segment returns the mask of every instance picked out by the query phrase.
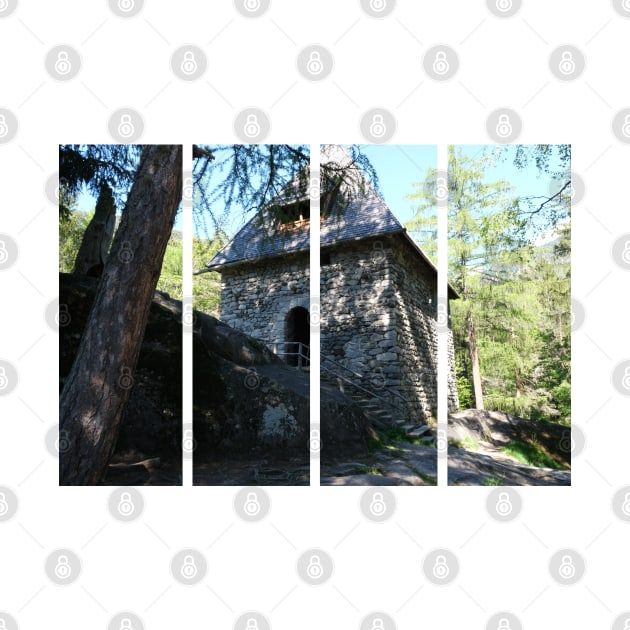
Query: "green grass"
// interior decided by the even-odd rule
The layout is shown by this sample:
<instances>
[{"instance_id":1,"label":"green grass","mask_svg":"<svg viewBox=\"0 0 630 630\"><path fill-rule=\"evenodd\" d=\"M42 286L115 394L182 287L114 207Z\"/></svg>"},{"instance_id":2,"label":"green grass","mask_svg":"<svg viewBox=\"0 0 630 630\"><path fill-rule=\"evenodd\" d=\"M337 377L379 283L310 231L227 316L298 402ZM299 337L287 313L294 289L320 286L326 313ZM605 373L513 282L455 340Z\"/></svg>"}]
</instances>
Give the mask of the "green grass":
<instances>
[{"instance_id":1,"label":"green grass","mask_svg":"<svg viewBox=\"0 0 630 630\"><path fill-rule=\"evenodd\" d=\"M501 448L502 451L511 456L521 463L531 466L558 469L563 468L559 464L546 454L538 445L519 441L513 441Z\"/></svg>"},{"instance_id":2,"label":"green grass","mask_svg":"<svg viewBox=\"0 0 630 630\"><path fill-rule=\"evenodd\" d=\"M376 430L376 436L371 437L368 442L368 451L373 452L376 450L386 449L399 452L401 448L399 443L403 442L415 445L426 446L436 448L435 443L427 443L418 438L413 438L408 435L405 430L394 426Z\"/></svg>"},{"instance_id":3,"label":"green grass","mask_svg":"<svg viewBox=\"0 0 630 630\"><path fill-rule=\"evenodd\" d=\"M365 465L366 466L361 466L359 467L359 471L361 474L365 474L383 476L383 474L382 470L375 466L371 466Z\"/></svg>"},{"instance_id":4,"label":"green grass","mask_svg":"<svg viewBox=\"0 0 630 630\"><path fill-rule=\"evenodd\" d=\"M479 447L479 443L477 439L467 436L462 440L453 441L453 445L459 448L471 451L476 451Z\"/></svg>"},{"instance_id":5,"label":"green grass","mask_svg":"<svg viewBox=\"0 0 630 630\"><path fill-rule=\"evenodd\" d=\"M485 486L501 486L503 485L501 481L495 477L489 477L484 480L482 485Z\"/></svg>"}]
</instances>

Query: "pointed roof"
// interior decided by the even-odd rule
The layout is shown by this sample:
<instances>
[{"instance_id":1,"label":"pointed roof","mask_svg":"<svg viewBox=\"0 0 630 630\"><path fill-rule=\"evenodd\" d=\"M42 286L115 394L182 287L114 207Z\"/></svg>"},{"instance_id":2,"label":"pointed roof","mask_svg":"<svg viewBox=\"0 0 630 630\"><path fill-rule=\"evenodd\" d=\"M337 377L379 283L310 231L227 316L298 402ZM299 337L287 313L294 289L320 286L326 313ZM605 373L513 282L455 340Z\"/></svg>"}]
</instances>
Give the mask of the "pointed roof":
<instances>
[{"instance_id":1,"label":"pointed roof","mask_svg":"<svg viewBox=\"0 0 630 630\"><path fill-rule=\"evenodd\" d=\"M349 200L340 211L332 211L320 223L320 247L334 246L340 243L387 235L400 234L418 256L433 272L438 273L435 265L408 234L406 230L393 214L383 199L367 181L358 167L352 164L350 155L340 145L327 145L322 152L322 163L351 169L344 174L343 190L338 191L343 195L349 193ZM218 270L244 263L300 252L307 252L310 248L310 221L306 220L273 227L269 207L281 205L309 204L309 197L297 195L297 180L293 180L265 209L250 220L207 264L205 269L199 272ZM449 293L453 296L457 295L449 284Z\"/></svg>"},{"instance_id":2,"label":"pointed roof","mask_svg":"<svg viewBox=\"0 0 630 630\"><path fill-rule=\"evenodd\" d=\"M402 226L376 191L365 180L359 169L351 164L351 158L341 146L326 146L321 162L351 169L350 174L345 173L344 192L352 191L351 200L341 212L333 212L320 223L320 246L327 246L346 241L405 231ZM269 206L250 220L206 265L207 270L214 270L241 263L309 250L310 220L273 227L269 207L281 205L285 206L309 202L309 197L296 195L297 179L291 182ZM363 186L362 193L357 192L358 182Z\"/></svg>"}]
</instances>

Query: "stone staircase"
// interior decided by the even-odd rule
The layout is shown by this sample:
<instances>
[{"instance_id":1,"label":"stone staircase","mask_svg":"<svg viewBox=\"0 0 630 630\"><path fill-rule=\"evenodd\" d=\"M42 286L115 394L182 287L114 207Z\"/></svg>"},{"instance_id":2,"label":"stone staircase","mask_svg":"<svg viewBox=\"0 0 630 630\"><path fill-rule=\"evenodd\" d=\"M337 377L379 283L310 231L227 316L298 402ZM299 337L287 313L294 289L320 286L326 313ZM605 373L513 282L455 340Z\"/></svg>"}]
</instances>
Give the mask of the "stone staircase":
<instances>
[{"instance_id":1,"label":"stone staircase","mask_svg":"<svg viewBox=\"0 0 630 630\"><path fill-rule=\"evenodd\" d=\"M395 406L363 384L361 375L334 360L321 356L323 368L320 373L320 379L349 396L365 415L373 426L382 429L390 427L400 427L410 439L417 439L426 444L431 444L435 442L435 437L432 429L428 424L410 422L400 417ZM307 372L311 371L308 357L309 347L300 342L297 351L286 352L279 344L273 344L269 346L274 353L280 356L297 355L299 359L297 369ZM345 375L340 374L345 371Z\"/></svg>"},{"instance_id":2,"label":"stone staircase","mask_svg":"<svg viewBox=\"0 0 630 630\"><path fill-rule=\"evenodd\" d=\"M375 394L371 395L369 391L362 386L358 386L346 379L343 388L341 384L341 380L336 374L326 373L322 371L321 379L331 385L338 388L351 397L354 402L362 411L374 427L382 429L390 427L397 427L403 430L410 439L417 439L426 444L431 444L435 442L435 437L432 429L429 425L410 422L400 416L392 405L388 404Z\"/></svg>"}]
</instances>

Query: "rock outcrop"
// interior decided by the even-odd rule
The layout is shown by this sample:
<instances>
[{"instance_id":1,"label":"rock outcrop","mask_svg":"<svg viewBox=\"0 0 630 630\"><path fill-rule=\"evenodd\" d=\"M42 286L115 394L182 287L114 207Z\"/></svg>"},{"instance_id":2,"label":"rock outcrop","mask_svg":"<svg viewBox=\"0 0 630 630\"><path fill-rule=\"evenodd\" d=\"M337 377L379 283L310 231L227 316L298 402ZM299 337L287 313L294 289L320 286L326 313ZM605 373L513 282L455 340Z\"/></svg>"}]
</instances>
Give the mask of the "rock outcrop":
<instances>
[{"instance_id":1,"label":"rock outcrop","mask_svg":"<svg viewBox=\"0 0 630 630\"><path fill-rule=\"evenodd\" d=\"M309 375L288 366L260 342L203 313L195 312L192 325L193 345L193 420L195 450L193 456L196 483L227 484L278 482L295 483L308 482L310 423ZM153 462L144 482L137 477L146 467L133 466L134 483L181 483L182 431L182 303L156 291L151 308L137 368L133 375L134 383L116 450L109 475L119 484L125 482L121 464L131 465L149 459ZM323 388L321 394L322 409L320 435L324 448L334 449L336 456L349 457L367 453L368 424L365 417L348 398L333 389ZM60 302L64 315L60 333L60 388L71 368L99 281L86 276L60 274ZM225 468L228 461L241 463Z\"/></svg>"}]
</instances>

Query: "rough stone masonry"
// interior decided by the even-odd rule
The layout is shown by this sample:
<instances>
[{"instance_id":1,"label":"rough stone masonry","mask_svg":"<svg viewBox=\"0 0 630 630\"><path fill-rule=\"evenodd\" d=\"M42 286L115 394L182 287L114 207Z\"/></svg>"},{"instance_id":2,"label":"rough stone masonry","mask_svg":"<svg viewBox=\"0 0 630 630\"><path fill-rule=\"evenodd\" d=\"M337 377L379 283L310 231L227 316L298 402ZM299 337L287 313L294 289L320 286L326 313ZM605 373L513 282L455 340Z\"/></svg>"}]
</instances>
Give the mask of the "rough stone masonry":
<instances>
[{"instance_id":1,"label":"rough stone masonry","mask_svg":"<svg viewBox=\"0 0 630 630\"><path fill-rule=\"evenodd\" d=\"M438 336L437 269L409 236L382 199L370 186L366 184L364 194L356 197L339 212L330 212L321 223L320 330L322 379L337 383L346 393L375 398L397 418L420 424L437 415L437 342ZM268 217L268 226L253 218L207 265L222 274L220 317L227 324L281 350L299 341L308 344L309 274L309 221L301 219L270 229L271 221ZM444 332L448 335L448 410L458 409L452 333L449 320ZM308 199L290 199L286 205L308 204ZM295 209L285 212L287 216L297 217ZM455 292L449 287L449 298L457 298Z\"/></svg>"}]
</instances>

